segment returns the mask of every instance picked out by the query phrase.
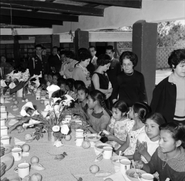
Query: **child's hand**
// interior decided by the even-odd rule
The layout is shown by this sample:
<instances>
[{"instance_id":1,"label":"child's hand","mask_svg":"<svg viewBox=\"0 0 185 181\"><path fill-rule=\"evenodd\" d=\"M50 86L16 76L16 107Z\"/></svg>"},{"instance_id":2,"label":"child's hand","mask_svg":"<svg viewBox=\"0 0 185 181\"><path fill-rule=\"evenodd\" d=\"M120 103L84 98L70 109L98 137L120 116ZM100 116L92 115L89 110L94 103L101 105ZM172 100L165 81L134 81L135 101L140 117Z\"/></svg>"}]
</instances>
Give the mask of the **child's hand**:
<instances>
[{"instance_id":1,"label":"child's hand","mask_svg":"<svg viewBox=\"0 0 185 181\"><path fill-rule=\"evenodd\" d=\"M139 143L137 147L138 152L142 155L146 155L144 154L147 153L147 143L145 142L140 143L142 142L137 142Z\"/></svg>"}]
</instances>

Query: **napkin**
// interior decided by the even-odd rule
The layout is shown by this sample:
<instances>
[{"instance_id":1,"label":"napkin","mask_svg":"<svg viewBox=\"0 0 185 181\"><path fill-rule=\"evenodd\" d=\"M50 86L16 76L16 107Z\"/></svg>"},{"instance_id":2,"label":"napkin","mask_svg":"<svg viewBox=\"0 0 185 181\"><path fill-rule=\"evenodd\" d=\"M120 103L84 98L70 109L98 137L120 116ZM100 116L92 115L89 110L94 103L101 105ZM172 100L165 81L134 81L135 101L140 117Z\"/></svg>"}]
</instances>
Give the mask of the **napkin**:
<instances>
[{"instance_id":1,"label":"napkin","mask_svg":"<svg viewBox=\"0 0 185 181\"><path fill-rule=\"evenodd\" d=\"M8 117L9 119L14 118L16 117L11 113L8 113Z\"/></svg>"},{"instance_id":2,"label":"napkin","mask_svg":"<svg viewBox=\"0 0 185 181\"><path fill-rule=\"evenodd\" d=\"M69 131L69 129L68 125L62 125L61 128L61 133L67 135Z\"/></svg>"},{"instance_id":3,"label":"napkin","mask_svg":"<svg viewBox=\"0 0 185 181\"><path fill-rule=\"evenodd\" d=\"M11 126L17 123L19 121L15 119L11 119L8 124L10 126Z\"/></svg>"},{"instance_id":4,"label":"napkin","mask_svg":"<svg viewBox=\"0 0 185 181\"><path fill-rule=\"evenodd\" d=\"M56 140L53 145L57 147L61 147L63 145L61 141L57 140Z\"/></svg>"},{"instance_id":5,"label":"napkin","mask_svg":"<svg viewBox=\"0 0 185 181\"><path fill-rule=\"evenodd\" d=\"M130 181L130 179L129 179L125 176L123 176L121 172L117 172L117 173L111 175L104 178L104 180L108 178L110 178L114 181Z\"/></svg>"},{"instance_id":6,"label":"napkin","mask_svg":"<svg viewBox=\"0 0 185 181\"><path fill-rule=\"evenodd\" d=\"M5 82L5 80L0 80L0 87L6 87L7 86Z\"/></svg>"},{"instance_id":7,"label":"napkin","mask_svg":"<svg viewBox=\"0 0 185 181\"><path fill-rule=\"evenodd\" d=\"M17 139L19 138L14 137L14 141L15 145L20 145L21 146L27 142L25 142L24 141Z\"/></svg>"}]
</instances>

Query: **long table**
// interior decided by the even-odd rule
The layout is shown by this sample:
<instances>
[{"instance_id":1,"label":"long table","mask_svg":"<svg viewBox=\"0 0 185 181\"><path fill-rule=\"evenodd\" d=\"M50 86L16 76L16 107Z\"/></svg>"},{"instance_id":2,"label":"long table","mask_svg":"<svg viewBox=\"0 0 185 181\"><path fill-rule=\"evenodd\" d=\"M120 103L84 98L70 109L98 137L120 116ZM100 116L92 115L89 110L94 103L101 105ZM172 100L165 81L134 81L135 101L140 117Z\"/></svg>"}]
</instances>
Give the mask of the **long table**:
<instances>
[{"instance_id":1,"label":"long table","mask_svg":"<svg viewBox=\"0 0 185 181\"><path fill-rule=\"evenodd\" d=\"M31 169L30 172L30 176L34 173L40 173L43 177L43 181L73 181L77 180L71 175L74 174L77 178L82 177L84 181L102 181L104 177L97 177L89 171L89 167L94 164L99 165L100 169L106 172L114 173L115 172L112 164L110 160L103 160L99 162L95 162L96 155L93 147L89 148L90 149L85 149L81 147L77 147L75 144L75 140L74 131L72 133L72 139L69 141L63 140L63 146L58 148L54 147L52 141L48 141L47 133L44 134L44 137L39 140L35 140L29 143L30 147L30 153L28 157L24 157L19 161L15 162L11 169L6 172L2 177L2 178L6 177L10 179L17 177L17 173L15 173L14 168L20 163L25 161L29 163L32 156L36 156L40 159L39 163L45 167L46 170L38 171ZM29 133L33 133L34 129L26 129L23 133L19 133L15 129L10 136L12 137L11 141L11 145L14 145L14 137L24 141L25 134ZM42 111L44 109L44 105L39 103L41 102L36 100L33 95L28 95L28 99L38 106L38 109ZM20 99L18 99L19 103L19 110L13 112L10 106L12 104L11 102L6 104L8 111L15 115L19 115L20 110L23 104ZM60 154L64 152L68 154L62 161L54 160L54 156L49 154Z\"/></svg>"}]
</instances>

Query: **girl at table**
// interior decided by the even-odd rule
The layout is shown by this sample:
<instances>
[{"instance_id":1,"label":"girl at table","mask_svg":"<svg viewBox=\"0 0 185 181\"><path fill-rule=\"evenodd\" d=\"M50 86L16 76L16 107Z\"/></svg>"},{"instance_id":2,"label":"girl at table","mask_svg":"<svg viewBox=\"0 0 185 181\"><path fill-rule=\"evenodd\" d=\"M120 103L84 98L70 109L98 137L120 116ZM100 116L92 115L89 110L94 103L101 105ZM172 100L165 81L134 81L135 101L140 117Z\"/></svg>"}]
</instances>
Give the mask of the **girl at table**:
<instances>
[{"instance_id":1,"label":"girl at table","mask_svg":"<svg viewBox=\"0 0 185 181\"><path fill-rule=\"evenodd\" d=\"M127 129L128 133L127 135L126 142L122 145L121 146L116 152L118 154L120 150L121 151L125 154L124 155L132 158L135 151L137 140L138 136L143 133L145 132L145 122L147 117L151 111L149 106L145 103L140 102L136 102L130 109L129 113L129 117L134 120L134 123L132 127L130 128L128 127Z\"/></svg>"},{"instance_id":2,"label":"girl at table","mask_svg":"<svg viewBox=\"0 0 185 181\"><path fill-rule=\"evenodd\" d=\"M159 147L152 156L151 161L147 164L142 164L140 163L135 165L139 168L141 168L147 172L153 173L158 171L159 175L160 181L164 181L168 180L173 181L184 181L185 179L185 126L180 123L173 122L169 122L171 123L163 124L160 128L160 136Z\"/></svg>"},{"instance_id":3,"label":"girl at table","mask_svg":"<svg viewBox=\"0 0 185 181\"><path fill-rule=\"evenodd\" d=\"M77 98L79 105L84 111L85 112L87 113L88 105L88 95L89 91L88 90L85 86L82 86L78 88L77 93Z\"/></svg>"},{"instance_id":4,"label":"girl at table","mask_svg":"<svg viewBox=\"0 0 185 181\"><path fill-rule=\"evenodd\" d=\"M109 126L107 127L107 131L111 134L107 136L108 139L113 146L116 151L121 145L122 145L125 143L127 135L127 132L128 128L131 129L134 123L134 121L131 121L127 116L127 112L128 114L129 109L127 105L124 101L120 100L114 103L112 110L112 115Z\"/></svg>"},{"instance_id":5,"label":"girl at table","mask_svg":"<svg viewBox=\"0 0 185 181\"><path fill-rule=\"evenodd\" d=\"M164 124L165 123L165 119L163 117L160 113L155 113L149 117L146 121L145 126L145 133L140 134L137 141L137 145L136 150L134 154L134 159L137 160L141 160L145 163L147 163L150 161L151 157L159 145L159 141L160 131L159 129L160 125Z\"/></svg>"},{"instance_id":6,"label":"girl at table","mask_svg":"<svg viewBox=\"0 0 185 181\"><path fill-rule=\"evenodd\" d=\"M106 108L105 103L105 95L101 92L97 90L93 90L93 91L89 93L88 100L88 108L89 106L88 112L89 120L89 124L87 128L90 131L94 133L99 133L101 131L106 130L110 120L110 111Z\"/></svg>"}]
</instances>

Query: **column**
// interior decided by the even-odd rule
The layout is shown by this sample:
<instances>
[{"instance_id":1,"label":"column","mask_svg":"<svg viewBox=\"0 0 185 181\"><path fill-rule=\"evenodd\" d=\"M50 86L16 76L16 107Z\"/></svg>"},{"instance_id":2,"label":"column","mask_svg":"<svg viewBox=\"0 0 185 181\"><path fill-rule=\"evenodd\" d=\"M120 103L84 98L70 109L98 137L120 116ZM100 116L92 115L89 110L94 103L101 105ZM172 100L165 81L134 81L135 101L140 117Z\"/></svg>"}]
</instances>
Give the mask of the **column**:
<instances>
[{"instance_id":1,"label":"column","mask_svg":"<svg viewBox=\"0 0 185 181\"><path fill-rule=\"evenodd\" d=\"M144 76L145 80L146 92L147 92L148 102L150 104L152 97L152 93L155 86L156 65L156 61L157 43L157 23L148 23L143 20L142 20L135 22L133 26L132 43L132 51L137 54L138 58L138 65L136 66L136 70L140 71Z\"/></svg>"}]
</instances>

